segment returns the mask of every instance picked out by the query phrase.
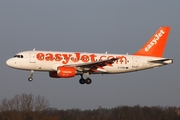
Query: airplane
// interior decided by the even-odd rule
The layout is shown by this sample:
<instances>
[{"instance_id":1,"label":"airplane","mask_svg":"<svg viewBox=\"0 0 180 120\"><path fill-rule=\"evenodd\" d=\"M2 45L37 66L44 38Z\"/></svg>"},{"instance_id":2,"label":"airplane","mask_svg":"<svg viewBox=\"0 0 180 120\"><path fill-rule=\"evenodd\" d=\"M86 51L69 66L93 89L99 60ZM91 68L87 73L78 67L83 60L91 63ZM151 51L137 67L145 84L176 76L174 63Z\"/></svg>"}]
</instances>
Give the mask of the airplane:
<instances>
[{"instance_id":1,"label":"airplane","mask_svg":"<svg viewBox=\"0 0 180 120\"><path fill-rule=\"evenodd\" d=\"M40 71L49 72L49 76L53 78L69 78L74 77L79 74L80 76L79 84L91 84L92 80L90 78L90 74L116 74L132 72L153 68L171 64L173 63L173 59L169 58L163 58L164 51L170 30L170 26L161 26L156 32L138 51L132 54L119 54L99 53L74 52L49 51L35 50L35 49L28 51L24 51L16 54L14 57L7 60L6 64L10 67L17 69L30 71L30 76L27 80L32 81L33 79L33 75L34 71ZM86 78L83 77L84 74Z\"/></svg>"}]
</instances>

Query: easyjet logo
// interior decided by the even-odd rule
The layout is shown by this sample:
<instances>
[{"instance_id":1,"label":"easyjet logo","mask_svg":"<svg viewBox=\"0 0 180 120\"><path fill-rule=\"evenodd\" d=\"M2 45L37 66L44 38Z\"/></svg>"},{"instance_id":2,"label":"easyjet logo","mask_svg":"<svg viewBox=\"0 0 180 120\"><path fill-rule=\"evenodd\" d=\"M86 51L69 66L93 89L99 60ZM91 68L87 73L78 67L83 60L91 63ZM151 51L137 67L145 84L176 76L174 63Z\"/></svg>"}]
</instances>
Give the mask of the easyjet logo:
<instances>
[{"instance_id":1,"label":"easyjet logo","mask_svg":"<svg viewBox=\"0 0 180 120\"><path fill-rule=\"evenodd\" d=\"M158 43L158 41L163 35L164 33L165 35L165 31L161 30L160 31L160 32L156 34L155 35L154 37L150 42L145 48L145 51L148 52L154 45Z\"/></svg>"},{"instance_id":2,"label":"easyjet logo","mask_svg":"<svg viewBox=\"0 0 180 120\"><path fill-rule=\"evenodd\" d=\"M37 53L36 56L37 60L42 61L51 61L62 62L62 64L68 64L70 62L76 63L77 62L85 62L83 63L89 62L93 62L105 60L107 59L118 58L115 63L118 64L118 63L123 64L123 63L127 64L128 61L126 57L124 56L112 56L104 55L97 57L97 55L95 54L87 54L77 53L79 52L75 53L77 52L70 54L61 53L63 54L58 53L52 54L54 53L45 53L47 54L41 53Z\"/></svg>"}]
</instances>

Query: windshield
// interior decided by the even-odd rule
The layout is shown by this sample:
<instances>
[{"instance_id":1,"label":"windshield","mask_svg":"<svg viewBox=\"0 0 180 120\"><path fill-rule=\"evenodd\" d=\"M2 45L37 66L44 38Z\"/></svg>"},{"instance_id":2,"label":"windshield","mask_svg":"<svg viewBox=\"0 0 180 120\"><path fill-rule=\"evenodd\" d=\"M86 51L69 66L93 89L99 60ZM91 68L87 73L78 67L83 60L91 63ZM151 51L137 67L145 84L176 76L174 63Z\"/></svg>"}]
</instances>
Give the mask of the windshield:
<instances>
[{"instance_id":1,"label":"windshield","mask_svg":"<svg viewBox=\"0 0 180 120\"><path fill-rule=\"evenodd\" d=\"M23 55L16 55L13 57L18 58L23 58Z\"/></svg>"}]
</instances>

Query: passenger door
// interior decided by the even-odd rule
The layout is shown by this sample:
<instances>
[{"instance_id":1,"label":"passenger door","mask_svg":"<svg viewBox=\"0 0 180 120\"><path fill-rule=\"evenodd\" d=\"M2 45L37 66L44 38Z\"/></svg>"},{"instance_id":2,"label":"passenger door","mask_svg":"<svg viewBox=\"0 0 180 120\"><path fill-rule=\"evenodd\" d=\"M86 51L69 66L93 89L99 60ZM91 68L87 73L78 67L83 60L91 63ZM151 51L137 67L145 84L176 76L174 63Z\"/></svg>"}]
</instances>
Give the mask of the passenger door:
<instances>
[{"instance_id":1,"label":"passenger door","mask_svg":"<svg viewBox=\"0 0 180 120\"><path fill-rule=\"evenodd\" d=\"M31 51L30 56L30 63L35 63L35 52L33 51Z\"/></svg>"},{"instance_id":2,"label":"passenger door","mask_svg":"<svg viewBox=\"0 0 180 120\"><path fill-rule=\"evenodd\" d=\"M132 68L138 68L138 57L132 57Z\"/></svg>"}]
</instances>

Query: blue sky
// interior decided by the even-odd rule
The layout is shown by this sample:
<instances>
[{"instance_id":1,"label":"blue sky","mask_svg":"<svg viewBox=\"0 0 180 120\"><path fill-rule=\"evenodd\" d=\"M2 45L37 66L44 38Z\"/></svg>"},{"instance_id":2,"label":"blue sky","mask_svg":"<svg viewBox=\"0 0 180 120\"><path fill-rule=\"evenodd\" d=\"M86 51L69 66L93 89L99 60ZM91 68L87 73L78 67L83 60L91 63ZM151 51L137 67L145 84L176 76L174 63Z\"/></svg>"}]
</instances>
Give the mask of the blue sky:
<instances>
[{"instance_id":1,"label":"blue sky","mask_svg":"<svg viewBox=\"0 0 180 120\"><path fill-rule=\"evenodd\" d=\"M99 106L106 108L110 108L122 105L135 106L133 105L150 106L158 105L163 106L180 106L180 94L178 94L180 90L180 82L179 78L180 64L179 66L180 57L178 52L180 43L179 38L180 25L179 24L180 18L179 14L180 10L180 0L153 0L149 1L139 0L128 0L130 1L122 0L51 0L33 0L29 1L19 0L0 0L0 42L1 40L0 49L1 60L0 65L1 72L0 81L0 99L7 98L13 98L15 94L20 94L24 93L44 96L50 103L50 107L55 107L59 109L69 109L73 108L88 109L95 109ZM159 27L165 25L171 26L171 30L164 55L165 57L174 59L174 63L170 65L138 72L114 75L92 75L91 78L93 81L91 85L81 85L78 83L80 76L68 79L56 79L50 78L46 72L34 72L34 81L30 83L27 79L30 73L31 72L12 69L5 64L6 60L19 52L33 49L42 50L71 51L94 52L103 53L106 51L119 54L133 53L139 49L156 31Z\"/></svg>"}]
</instances>

